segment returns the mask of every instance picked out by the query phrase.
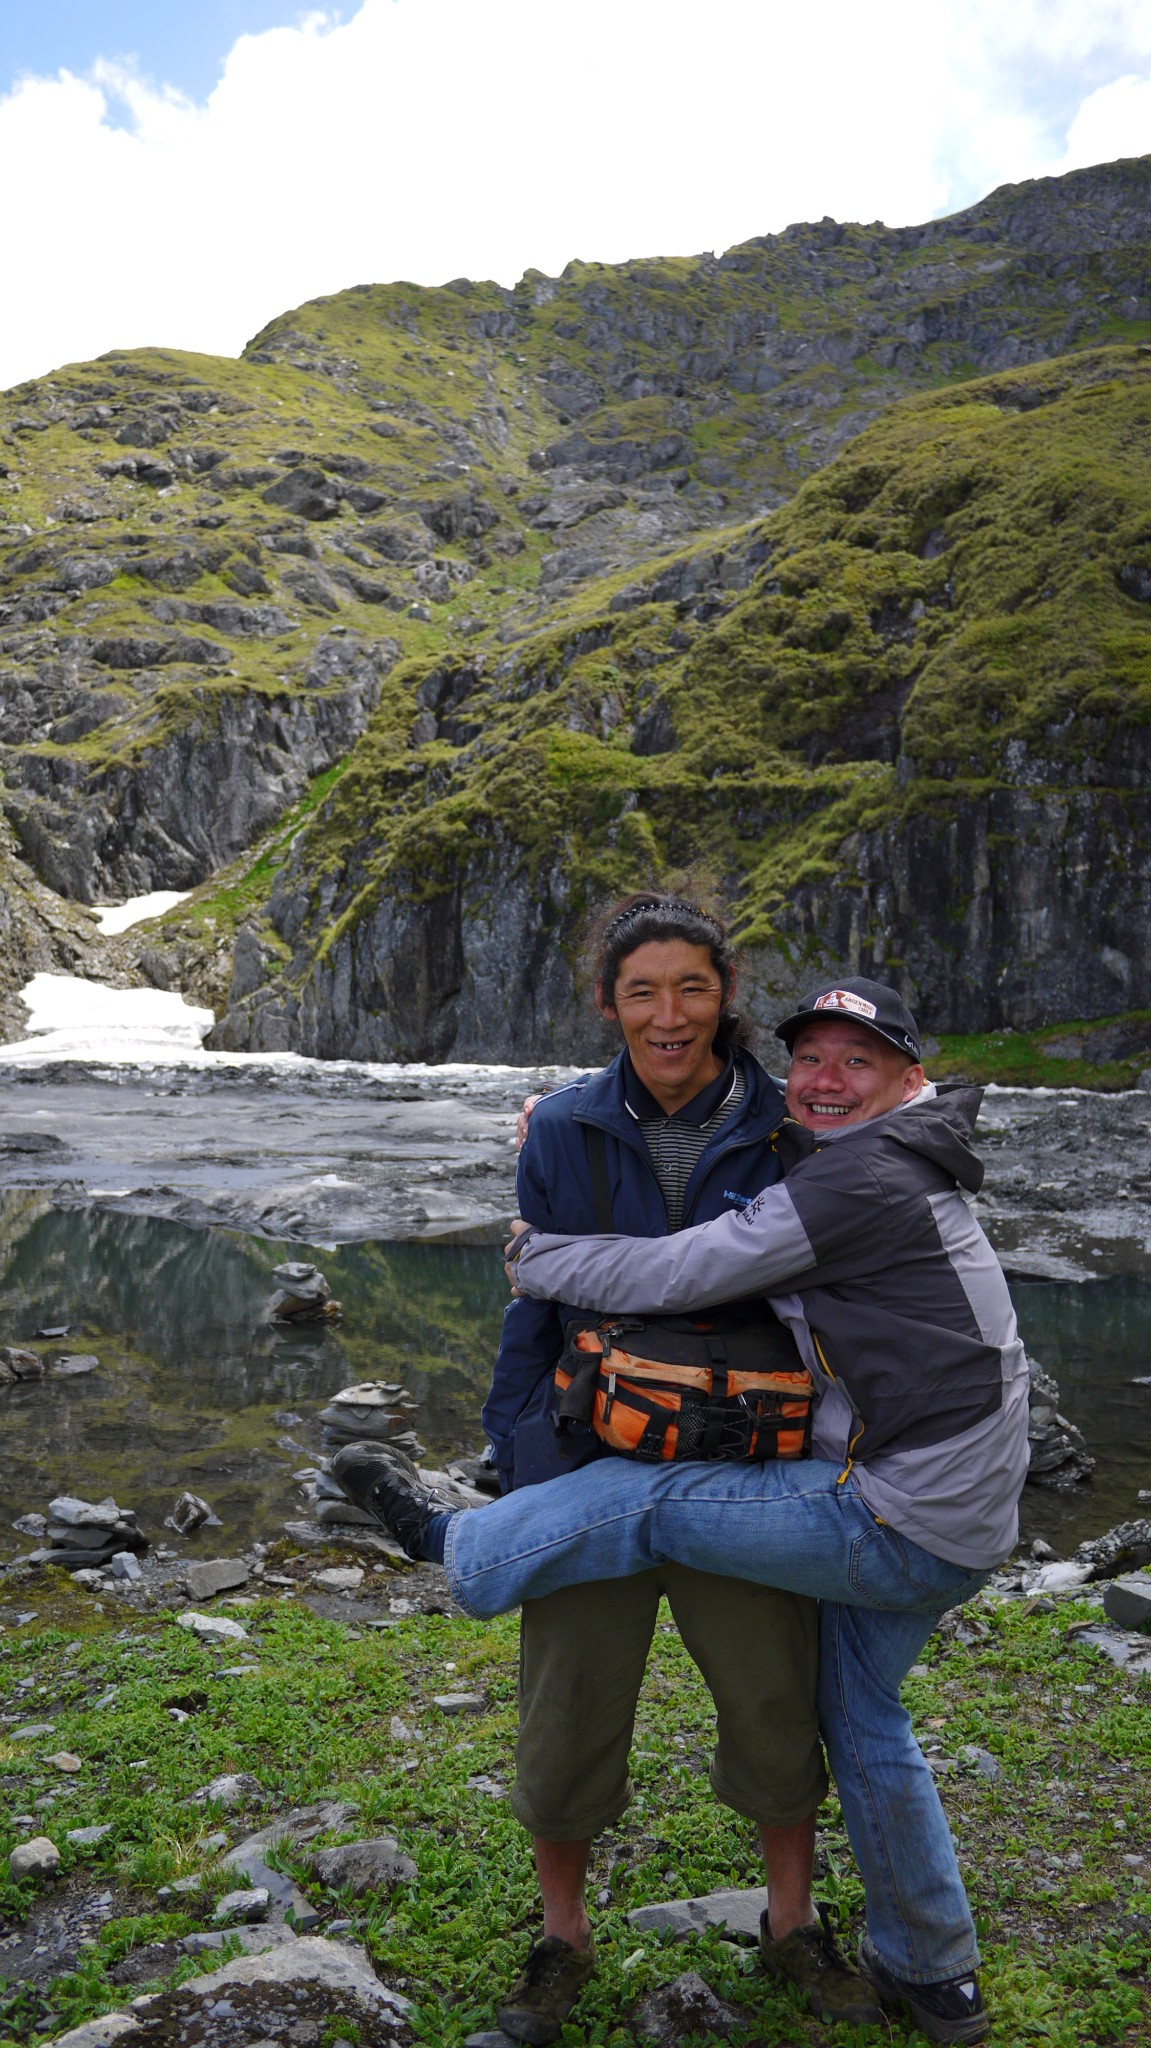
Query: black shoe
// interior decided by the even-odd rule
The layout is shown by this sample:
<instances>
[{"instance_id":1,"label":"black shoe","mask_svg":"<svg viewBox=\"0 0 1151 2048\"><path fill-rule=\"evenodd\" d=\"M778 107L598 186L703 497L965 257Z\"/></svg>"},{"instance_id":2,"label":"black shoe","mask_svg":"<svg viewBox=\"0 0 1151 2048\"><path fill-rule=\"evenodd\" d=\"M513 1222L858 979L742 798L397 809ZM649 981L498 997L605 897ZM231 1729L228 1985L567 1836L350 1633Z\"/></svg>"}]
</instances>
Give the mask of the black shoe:
<instances>
[{"instance_id":1,"label":"black shoe","mask_svg":"<svg viewBox=\"0 0 1151 2048\"><path fill-rule=\"evenodd\" d=\"M882 2023L884 2013L864 1978L846 1960L832 1936L825 1910L820 1908L820 1921L797 1929L777 1940L771 1936L768 1910L764 1911L760 1919L759 1952L766 1972L800 1989L811 2014L829 2024L873 2025Z\"/></svg>"},{"instance_id":2,"label":"black shoe","mask_svg":"<svg viewBox=\"0 0 1151 2048\"><path fill-rule=\"evenodd\" d=\"M343 1446L331 1460L330 1471L349 1500L381 1522L413 1560L421 1561L427 1554L423 1546L429 1522L445 1508L420 1477L416 1468L404 1454L373 1441L358 1441Z\"/></svg>"},{"instance_id":3,"label":"black shoe","mask_svg":"<svg viewBox=\"0 0 1151 2048\"><path fill-rule=\"evenodd\" d=\"M866 1935L860 1944L860 1973L873 1986L885 2010L903 2010L931 2042L968 2044L982 2041L990 2031L991 2019L984 2007L977 1977L973 1971L969 1976L920 1985L900 1980L887 1970Z\"/></svg>"},{"instance_id":4,"label":"black shoe","mask_svg":"<svg viewBox=\"0 0 1151 2048\"><path fill-rule=\"evenodd\" d=\"M534 2045L553 2043L559 2038L563 2025L595 1970L594 1944L581 1951L558 1936L546 1936L531 1948L522 1974L497 2012L498 2025L515 2040Z\"/></svg>"}]
</instances>

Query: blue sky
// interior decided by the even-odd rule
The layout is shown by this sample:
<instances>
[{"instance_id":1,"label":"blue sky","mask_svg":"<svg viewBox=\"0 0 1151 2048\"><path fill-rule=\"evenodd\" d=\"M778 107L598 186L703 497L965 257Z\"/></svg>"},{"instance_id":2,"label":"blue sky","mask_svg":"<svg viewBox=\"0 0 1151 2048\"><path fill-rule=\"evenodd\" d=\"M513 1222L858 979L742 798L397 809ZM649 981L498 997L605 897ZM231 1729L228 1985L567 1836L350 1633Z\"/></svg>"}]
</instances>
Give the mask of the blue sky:
<instances>
[{"instance_id":1,"label":"blue sky","mask_svg":"<svg viewBox=\"0 0 1151 2048\"><path fill-rule=\"evenodd\" d=\"M61 69L87 72L98 58L135 60L144 74L170 85L194 99L205 99L218 81L224 58L240 35L294 22L305 9L286 0L9 0L0 10L0 90L6 90L24 73L52 76Z\"/></svg>"},{"instance_id":2,"label":"blue sky","mask_svg":"<svg viewBox=\"0 0 1151 2048\"><path fill-rule=\"evenodd\" d=\"M357 283L406 279L431 286L462 275L513 285L529 266L554 275L572 258L606 261L713 250L821 216L899 226L961 209L1003 184L1151 151L1151 0L821 0L816 16L787 0L349 0L337 7L245 0L0 0L0 190L22 195L5 213L4 318L0 323L0 388L110 349L159 345L230 356L280 311Z\"/></svg>"}]
</instances>

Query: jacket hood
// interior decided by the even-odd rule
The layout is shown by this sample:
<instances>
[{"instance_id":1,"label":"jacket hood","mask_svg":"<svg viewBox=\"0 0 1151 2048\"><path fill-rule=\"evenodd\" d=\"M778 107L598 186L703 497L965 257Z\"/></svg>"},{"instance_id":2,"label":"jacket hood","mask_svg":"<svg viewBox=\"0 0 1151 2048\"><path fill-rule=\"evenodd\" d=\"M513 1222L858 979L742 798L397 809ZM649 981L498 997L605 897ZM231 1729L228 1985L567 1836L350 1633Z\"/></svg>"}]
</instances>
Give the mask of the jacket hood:
<instances>
[{"instance_id":1,"label":"jacket hood","mask_svg":"<svg viewBox=\"0 0 1151 2048\"><path fill-rule=\"evenodd\" d=\"M964 1083L940 1084L933 1098L921 1103L913 1102L881 1120L885 1134L908 1149L927 1157L970 1193L977 1193L982 1186L985 1171L983 1161L973 1149L972 1137L984 1090Z\"/></svg>"},{"instance_id":2,"label":"jacket hood","mask_svg":"<svg viewBox=\"0 0 1151 2048\"><path fill-rule=\"evenodd\" d=\"M776 1143L786 1173L801 1160L829 1145L851 1144L865 1138L888 1138L932 1161L969 1192L977 1193L983 1183L985 1167L971 1145L983 1089L964 1083L940 1083L926 1099L918 1099L883 1116L833 1132L822 1141L798 1123L788 1118Z\"/></svg>"}]
</instances>

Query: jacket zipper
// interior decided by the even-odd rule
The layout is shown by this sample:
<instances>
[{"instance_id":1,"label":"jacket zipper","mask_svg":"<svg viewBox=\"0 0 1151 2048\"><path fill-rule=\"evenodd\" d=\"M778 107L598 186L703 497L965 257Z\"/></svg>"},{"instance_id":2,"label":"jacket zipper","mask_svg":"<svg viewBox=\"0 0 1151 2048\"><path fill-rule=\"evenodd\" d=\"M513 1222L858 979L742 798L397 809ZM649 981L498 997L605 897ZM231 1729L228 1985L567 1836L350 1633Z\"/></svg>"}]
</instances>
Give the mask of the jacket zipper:
<instances>
[{"instance_id":1,"label":"jacket zipper","mask_svg":"<svg viewBox=\"0 0 1151 2048\"><path fill-rule=\"evenodd\" d=\"M858 1426L850 1436L846 1461L837 1479L837 1485L842 1485L847 1479L852 1469L855 1449L865 1429L865 1424L852 1407L853 1419L858 1422ZM814 1347L824 1371L828 1378L838 1387L840 1383L838 1377L830 1366L817 1333L812 1329L811 1334Z\"/></svg>"}]
</instances>

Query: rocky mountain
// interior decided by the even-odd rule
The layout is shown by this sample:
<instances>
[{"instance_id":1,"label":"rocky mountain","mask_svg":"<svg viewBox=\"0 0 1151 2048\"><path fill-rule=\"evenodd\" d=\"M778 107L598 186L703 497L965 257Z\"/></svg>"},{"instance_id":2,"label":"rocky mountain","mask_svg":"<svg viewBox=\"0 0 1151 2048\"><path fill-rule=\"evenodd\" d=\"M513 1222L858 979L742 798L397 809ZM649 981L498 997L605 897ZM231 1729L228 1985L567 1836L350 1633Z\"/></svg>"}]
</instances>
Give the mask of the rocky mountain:
<instances>
[{"instance_id":1,"label":"rocky mountain","mask_svg":"<svg viewBox=\"0 0 1151 2048\"><path fill-rule=\"evenodd\" d=\"M0 878L13 934L5 986L79 943L86 904L158 888L197 888L190 904L113 954L119 973L184 987L225 1011L219 1042L371 1056L582 1056L593 1049L572 984L577 920L601 891L701 860L732 894L762 1000L770 1005L818 962L899 972L937 1030L1103 1016L1139 1002L1148 931L1144 743L1150 646L1151 157L1000 191L954 218L900 231L820 222L713 256L530 273L519 285L361 286L275 320L235 362L151 349L71 367L0 397L0 802L19 851Z\"/></svg>"}]
</instances>

